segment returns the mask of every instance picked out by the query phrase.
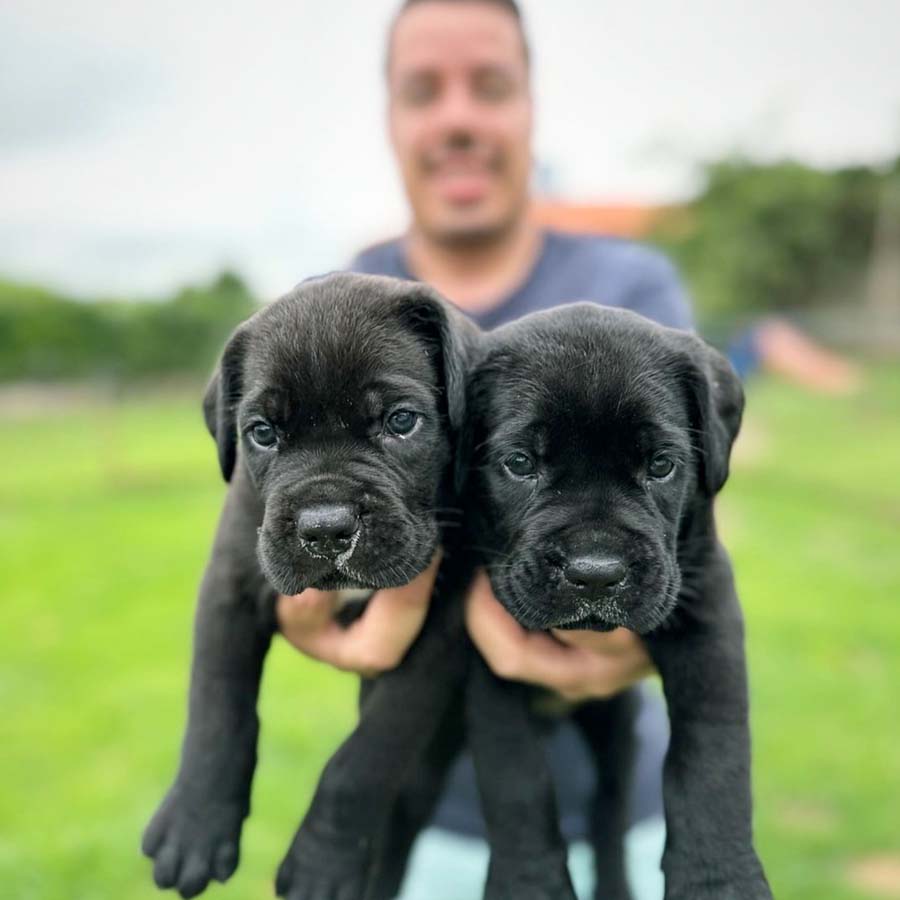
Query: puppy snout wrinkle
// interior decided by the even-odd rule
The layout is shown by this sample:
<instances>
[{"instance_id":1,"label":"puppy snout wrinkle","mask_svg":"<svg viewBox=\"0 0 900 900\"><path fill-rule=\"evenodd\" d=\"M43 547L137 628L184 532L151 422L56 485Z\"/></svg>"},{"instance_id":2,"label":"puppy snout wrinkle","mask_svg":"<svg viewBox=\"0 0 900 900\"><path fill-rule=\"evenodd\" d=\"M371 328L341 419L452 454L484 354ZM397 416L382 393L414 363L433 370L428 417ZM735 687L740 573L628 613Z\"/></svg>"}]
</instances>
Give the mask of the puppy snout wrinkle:
<instances>
[{"instance_id":1,"label":"puppy snout wrinkle","mask_svg":"<svg viewBox=\"0 0 900 900\"><path fill-rule=\"evenodd\" d=\"M571 585L591 591L602 592L618 585L625 579L628 569L624 561L618 558L599 554L581 554L568 560L563 570L566 579Z\"/></svg>"},{"instance_id":2,"label":"puppy snout wrinkle","mask_svg":"<svg viewBox=\"0 0 900 900\"><path fill-rule=\"evenodd\" d=\"M346 551L351 545L360 525L359 510L354 506L347 504L320 504L302 509L297 516L297 529L300 539L306 544L310 551L320 555L336 556Z\"/></svg>"}]
</instances>

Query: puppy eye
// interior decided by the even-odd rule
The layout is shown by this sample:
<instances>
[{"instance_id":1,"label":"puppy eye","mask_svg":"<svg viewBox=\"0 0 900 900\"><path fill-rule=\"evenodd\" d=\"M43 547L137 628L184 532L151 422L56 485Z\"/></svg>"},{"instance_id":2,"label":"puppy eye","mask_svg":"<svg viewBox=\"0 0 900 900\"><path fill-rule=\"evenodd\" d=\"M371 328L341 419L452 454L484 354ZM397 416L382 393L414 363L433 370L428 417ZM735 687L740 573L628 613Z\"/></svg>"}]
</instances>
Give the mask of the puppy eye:
<instances>
[{"instance_id":1,"label":"puppy eye","mask_svg":"<svg viewBox=\"0 0 900 900\"><path fill-rule=\"evenodd\" d=\"M250 431L250 435L254 443L264 448L272 448L277 442L277 435L275 430L270 424L263 422L258 422L251 427Z\"/></svg>"},{"instance_id":2,"label":"puppy eye","mask_svg":"<svg viewBox=\"0 0 900 900\"><path fill-rule=\"evenodd\" d=\"M415 412L406 409L402 409L394 412L386 419L386 428L389 433L399 436L405 436L411 433L417 424L419 417Z\"/></svg>"},{"instance_id":3,"label":"puppy eye","mask_svg":"<svg viewBox=\"0 0 900 900\"><path fill-rule=\"evenodd\" d=\"M655 479L663 479L670 475L675 467L675 463L672 458L664 454L656 454L651 460L648 467L648 474Z\"/></svg>"},{"instance_id":4,"label":"puppy eye","mask_svg":"<svg viewBox=\"0 0 900 900\"><path fill-rule=\"evenodd\" d=\"M517 452L512 454L505 459L503 464L512 475L519 477L526 477L535 473L536 468L534 462L524 453Z\"/></svg>"}]
</instances>

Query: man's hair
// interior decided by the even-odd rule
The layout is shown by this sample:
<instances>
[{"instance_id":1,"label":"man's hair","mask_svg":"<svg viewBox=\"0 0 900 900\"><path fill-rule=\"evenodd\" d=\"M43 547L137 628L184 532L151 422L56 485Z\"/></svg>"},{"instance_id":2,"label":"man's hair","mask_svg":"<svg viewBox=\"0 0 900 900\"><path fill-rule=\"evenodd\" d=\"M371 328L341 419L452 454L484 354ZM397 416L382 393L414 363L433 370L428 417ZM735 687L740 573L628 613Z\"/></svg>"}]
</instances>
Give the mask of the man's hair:
<instances>
[{"instance_id":1,"label":"man's hair","mask_svg":"<svg viewBox=\"0 0 900 900\"><path fill-rule=\"evenodd\" d=\"M385 59L385 73L389 71L394 31L401 16L410 8L427 3L441 2L446 3L478 3L504 10L514 17L520 34L526 65L530 65L530 49L525 31L524 20L519 4L514 0L403 0L392 20L389 28Z\"/></svg>"}]
</instances>

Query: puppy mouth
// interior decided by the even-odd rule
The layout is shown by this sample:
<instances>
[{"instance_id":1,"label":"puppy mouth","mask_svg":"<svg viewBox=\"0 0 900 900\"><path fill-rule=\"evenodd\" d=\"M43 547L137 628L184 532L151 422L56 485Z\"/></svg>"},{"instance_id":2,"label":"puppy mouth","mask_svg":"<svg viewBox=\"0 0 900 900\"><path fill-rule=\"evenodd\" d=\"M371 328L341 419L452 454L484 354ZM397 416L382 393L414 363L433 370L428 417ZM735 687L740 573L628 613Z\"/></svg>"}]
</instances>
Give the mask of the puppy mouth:
<instances>
[{"instance_id":1,"label":"puppy mouth","mask_svg":"<svg viewBox=\"0 0 900 900\"><path fill-rule=\"evenodd\" d=\"M360 577L354 573L334 571L321 574L308 586L324 591L363 591L370 592L376 589L376 585L372 584L370 579Z\"/></svg>"},{"instance_id":2,"label":"puppy mouth","mask_svg":"<svg viewBox=\"0 0 900 900\"><path fill-rule=\"evenodd\" d=\"M264 574L271 585L282 594L293 595L311 587L323 590L365 589L369 591L406 585L425 569L433 556L437 540L436 533L433 541L417 540L398 540L395 547L379 549L377 553L365 547L358 534L352 538L347 548L338 553L322 553L272 534L261 528L258 533L257 554Z\"/></svg>"},{"instance_id":3,"label":"puppy mouth","mask_svg":"<svg viewBox=\"0 0 900 900\"><path fill-rule=\"evenodd\" d=\"M564 587L553 576L534 581L524 571L497 571L495 592L509 612L526 628L537 630L585 630L608 632L623 626L641 635L652 631L666 620L674 607L680 583L677 573L659 574L659 578L647 578L634 582L628 579L604 596L580 596ZM544 603L534 603L534 597L545 597Z\"/></svg>"},{"instance_id":4,"label":"puppy mouth","mask_svg":"<svg viewBox=\"0 0 900 900\"><path fill-rule=\"evenodd\" d=\"M612 621L591 609L585 610L581 609L570 615L552 623L547 627L563 630L589 630L601 632L608 632L624 625L624 616L617 616L618 621Z\"/></svg>"}]
</instances>

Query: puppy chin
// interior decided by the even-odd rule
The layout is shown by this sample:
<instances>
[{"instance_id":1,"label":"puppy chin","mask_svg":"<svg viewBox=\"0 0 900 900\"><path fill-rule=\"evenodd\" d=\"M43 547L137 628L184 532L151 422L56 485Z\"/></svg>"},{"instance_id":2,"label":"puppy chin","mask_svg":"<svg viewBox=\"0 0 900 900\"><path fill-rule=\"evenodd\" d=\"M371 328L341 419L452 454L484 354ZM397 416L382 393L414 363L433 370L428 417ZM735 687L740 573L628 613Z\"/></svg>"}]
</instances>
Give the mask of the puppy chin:
<instances>
[{"instance_id":1,"label":"puppy chin","mask_svg":"<svg viewBox=\"0 0 900 900\"><path fill-rule=\"evenodd\" d=\"M494 586L495 594L507 610L523 627L533 630L585 630L608 632L623 626L639 634L647 634L663 624L675 607L680 586L680 575L677 571L658 584L645 584L601 598L574 596L552 578L539 585L525 584L524 589L514 580L498 579ZM534 602L534 597L543 597L548 602L539 605Z\"/></svg>"},{"instance_id":2,"label":"puppy chin","mask_svg":"<svg viewBox=\"0 0 900 900\"><path fill-rule=\"evenodd\" d=\"M311 554L286 551L280 547L280 542L269 539L262 531L257 546L257 554L263 573L270 584L282 595L295 595L308 588L314 588L325 591L338 591L363 589L369 591L406 585L428 567L436 548L436 541L428 546L422 545L415 548L415 554L393 555L389 565L370 566L366 560L356 558L356 554L345 560L320 557Z\"/></svg>"},{"instance_id":3,"label":"puppy chin","mask_svg":"<svg viewBox=\"0 0 900 900\"><path fill-rule=\"evenodd\" d=\"M564 621L551 625L552 628L560 630L588 630L600 632L609 632L621 627L627 627L616 623L607 621L598 617L589 614L585 617L580 617Z\"/></svg>"},{"instance_id":4,"label":"puppy chin","mask_svg":"<svg viewBox=\"0 0 900 900\"><path fill-rule=\"evenodd\" d=\"M576 604L561 604L555 607L548 625L543 627L564 630L590 630L600 632L608 632L620 627L632 628L628 615L615 600L603 602L588 601Z\"/></svg>"},{"instance_id":5,"label":"puppy chin","mask_svg":"<svg viewBox=\"0 0 900 900\"><path fill-rule=\"evenodd\" d=\"M332 588L322 586L332 566L323 560L318 562L314 561L312 565L298 565L296 560L287 555L276 552L270 543L261 538L257 546L257 555L264 575L271 586L281 594L290 596L300 593L308 588L315 587L324 590Z\"/></svg>"},{"instance_id":6,"label":"puppy chin","mask_svg":"<svg viewBox=\"0 0 900 900\"><path fill-rule=\"evenodd\" d=\"M639 593L629 611L628 620L625 626L640 635L648 634L663 625L675 609L681 584L680 572L676 569L662 584L648 587Z\"/></svg>"}]
</instances>

